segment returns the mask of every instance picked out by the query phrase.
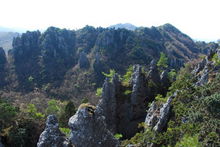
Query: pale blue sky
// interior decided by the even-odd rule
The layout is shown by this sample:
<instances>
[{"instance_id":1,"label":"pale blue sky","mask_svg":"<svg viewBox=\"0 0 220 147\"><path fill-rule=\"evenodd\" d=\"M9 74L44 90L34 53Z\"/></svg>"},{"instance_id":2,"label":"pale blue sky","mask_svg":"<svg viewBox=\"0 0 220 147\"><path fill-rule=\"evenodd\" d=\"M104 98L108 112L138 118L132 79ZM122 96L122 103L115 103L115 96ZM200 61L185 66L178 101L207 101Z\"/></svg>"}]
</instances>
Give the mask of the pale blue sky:
<instances>
[{"instance_id":1,"label":"pale blue sky","mask_svg":"<svg viewBox=\"0 0 220 147\"><path fill-rule=\"evenodd\" d=\"M99 26L106 27L113 24L122 23L131 23L137 26L144 26L148 27L161 25L167 23L171 23L185 33L194 39L210 41L215 41L220 38L220 0L0 0L0 20L1 18L0 26L9 27L23 28L31 30L44 29L50 26L54 26L62 28L76 29L81 28L86 25L91 25L97 27Z\"/></svg>"}]
</instances>

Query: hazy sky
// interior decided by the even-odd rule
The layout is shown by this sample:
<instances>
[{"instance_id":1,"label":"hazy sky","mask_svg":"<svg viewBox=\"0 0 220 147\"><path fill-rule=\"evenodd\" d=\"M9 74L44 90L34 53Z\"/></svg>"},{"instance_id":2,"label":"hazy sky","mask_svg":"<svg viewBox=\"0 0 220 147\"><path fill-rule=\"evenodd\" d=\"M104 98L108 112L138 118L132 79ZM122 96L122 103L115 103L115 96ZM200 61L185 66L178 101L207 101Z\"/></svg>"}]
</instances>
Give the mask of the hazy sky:
<instances>
[{"instance_id":1,"label":"hazy sky","mask_svg":"<svg viewBox=\"0 0 220 147\"><path fill-rule=\"evenodd\" d=\"M148 27L161 25L167 23L171 23L185 33L194 39L206 40L207 41L213 40L214 41L220 38L220 0L0 0L0 26L9 27L23 28L31 30L40 29L44 29L50 26L73 29L80 28L88 24L96 27L101 26L106 27L113 24L120 23L131 23L137 26L144 26Z\"/></svg>"}]
</instances>

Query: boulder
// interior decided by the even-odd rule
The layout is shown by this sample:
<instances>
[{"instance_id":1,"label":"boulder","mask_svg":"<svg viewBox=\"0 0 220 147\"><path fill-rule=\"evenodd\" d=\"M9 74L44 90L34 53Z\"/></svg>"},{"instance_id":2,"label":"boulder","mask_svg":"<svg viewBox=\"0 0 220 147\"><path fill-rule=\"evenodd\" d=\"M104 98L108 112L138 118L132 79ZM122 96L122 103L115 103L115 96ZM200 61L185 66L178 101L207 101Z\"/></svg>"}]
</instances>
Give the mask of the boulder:
<instances>
[{"instance_id":1,"label":"boulder","mask_svg":"<svg viewBox=\"0 0 220 147\"><path fill-rule=\"evenodd\" d=\"M39 138L39 140L37 144L37 147L71 147L71 145L69 141L66 137L59 129L58 121L55 115L49 115L47 118L46 124L46 128L45 129L42 133Z\"/></svg>"},{"instance_id":2,"label":"boulder","mask_svg":"<svg viewBox=\"0 0 220 147\"><path fill-rule=\"evenodd\" d=\"M119 142L118 140L114 138L113 134L107 129L105 121L105 117L97 113L97 109L93 106L89 104L82 104L79 108L75 115L70 118L68 123L70 128L71 128L71 132L70 139L72 143L73 144L77 147L115 147L119 146Z\"/></svg>"}]
</instances>

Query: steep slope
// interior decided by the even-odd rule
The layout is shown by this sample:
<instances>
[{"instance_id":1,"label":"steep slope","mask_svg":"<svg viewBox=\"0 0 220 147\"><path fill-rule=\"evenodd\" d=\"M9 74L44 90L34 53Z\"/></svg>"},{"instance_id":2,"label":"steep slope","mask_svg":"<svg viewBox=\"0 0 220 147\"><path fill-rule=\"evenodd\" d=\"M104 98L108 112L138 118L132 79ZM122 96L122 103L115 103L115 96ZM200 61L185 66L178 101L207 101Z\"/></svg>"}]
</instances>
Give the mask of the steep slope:
<instances>
[{"instance_id":1,"label":"steep slope","mask_svg":"<svg viewBox=\"0 0 220 147\"><path fill-rule=\"evenodd\" d=\"M206 147L213 146L219 146L220 144L219 127L220 123L219 110L220 103L219 86L220 61L219 50L214 50L216 51L211 51L207 57L199 61L195 62L191 62L186 65L185 68L181 69L178 76L176 81L172 85L169 89L170 90L165 98L161 99L156 99L151 105L147 112L147 116L145 122L145 130L138 134L136 134L132 139L123 141L123 147L131 143L140 146L147 146L151 147L158 146L173 146L177 147L186 145L187 146L194 146L198 147L202 146Z\"/></svg>"}]
</instances>

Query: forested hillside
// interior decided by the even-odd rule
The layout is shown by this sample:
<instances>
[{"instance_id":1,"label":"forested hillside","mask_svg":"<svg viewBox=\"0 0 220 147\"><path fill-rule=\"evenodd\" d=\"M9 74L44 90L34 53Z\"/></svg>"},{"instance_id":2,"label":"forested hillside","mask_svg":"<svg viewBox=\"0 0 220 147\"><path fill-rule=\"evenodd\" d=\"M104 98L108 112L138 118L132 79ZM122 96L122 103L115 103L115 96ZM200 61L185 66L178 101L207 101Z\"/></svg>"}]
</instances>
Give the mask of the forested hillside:
<instances>
[{"instance_id":1,"label":"forested hillside","mask_svg":"<svg viewBox=\"0 0 220 147\"><path fill-rule=\"evenodd\" d=\"M196 42L169 23L161 26L148 28L142 27L131 30L120 28L96 28L88 26L78 30L71 30L49 27L45 32L35 31L28 31L13 39L12 47L7 56L3 48L0 48L0 115L0 126L2 142L7 146L36 146L37 142L39 147L43 147L51 144L63 146L73 145L80 147L88 143L86 146L116 146L121 145L126 146L130 144L137 146L172 146L184 142L187 138L191 138L200 145L218 145L218 125L218 83L219 55L217 43ZM207 121L213 125L210 133L206 125ZM46 128L42 134L47 117ZM58 136L57 140L49 135ZM69 138L62 133L67 135L72 134Z\"/></svg>"}]
</instances>

